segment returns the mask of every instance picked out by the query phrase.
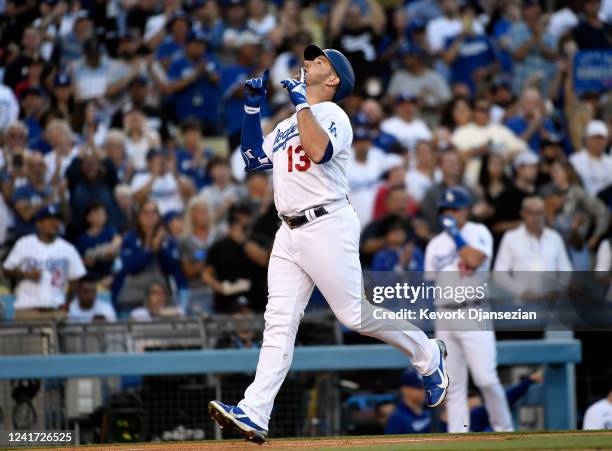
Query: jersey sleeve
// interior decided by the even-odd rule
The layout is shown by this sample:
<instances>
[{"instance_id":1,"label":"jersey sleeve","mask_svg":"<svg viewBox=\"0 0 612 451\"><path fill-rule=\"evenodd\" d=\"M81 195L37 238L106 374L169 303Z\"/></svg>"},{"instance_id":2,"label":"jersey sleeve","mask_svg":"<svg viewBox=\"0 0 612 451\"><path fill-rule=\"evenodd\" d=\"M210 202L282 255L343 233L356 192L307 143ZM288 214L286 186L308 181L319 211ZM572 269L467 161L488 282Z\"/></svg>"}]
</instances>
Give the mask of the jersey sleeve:
<instances>
[{"instance_id":1,"label":"jersey sleeve","mask_svg":"<svg viewBox=\"0 0 612 451\"><path fill-rule=\"evenodd\" d=\"M335 104L330 103L323 111L317 112L316 117L317 121L330 138L330 142L332 146L332 155L327 161L336 156L341 150L349 150L352 144L353 136L352 128L349 119L341 108Z\"/></svg>"},{"instance_id":2,"label":"jersey sleeve","mask_svg":"<svg viewBox=\"0 0 612 451\"><path fill-rule=\"evenodd\" d=\"M15 270L20 266L22 259L23 254L22 249L22 242L20 239L15 245L4 262L3 268L7 270Z\"/></svg>"},{"instance_id":3,"label":"jersey sleeve","mask_svg":"<svg viewBox=\"0 0 612 451\"><path fill-rule=\"evenodd\" d=\"M87 272L82 260L75 247L70 246L69 251L69 259L68 280L75 280L80 278L84 276Z\"/></svg>"},{"instance_id":4,"label":"jersey sleeve","mask_svg":"<svg viewBox=\"0 0 612 451\"><path fill-rule=\"evenodd\" d=\"M266 135L263 140L262 147L264 152L268 158L272 159L273 153L273 149L276 133L276 129Z\"/></svg>"}]
</instances>

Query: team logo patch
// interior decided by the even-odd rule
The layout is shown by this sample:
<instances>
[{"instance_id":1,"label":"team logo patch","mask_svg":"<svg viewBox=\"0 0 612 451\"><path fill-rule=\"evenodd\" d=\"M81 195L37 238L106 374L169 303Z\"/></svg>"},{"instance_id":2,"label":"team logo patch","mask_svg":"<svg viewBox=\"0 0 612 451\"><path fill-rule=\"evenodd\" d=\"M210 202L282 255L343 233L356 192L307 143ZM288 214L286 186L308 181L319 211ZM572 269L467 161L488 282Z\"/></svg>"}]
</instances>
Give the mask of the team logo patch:
<instances>
[{"instance_id":1,"label":"team logo patch","mask_svg":"<svg viewBox=\"0 0 612 451\"><path fill-rule=\"evenodd\" d=\"M329 130L330 134L331 132L337 139L337 132L335 122L332 121L328 130Z\"/></svg>"}]
</instances>

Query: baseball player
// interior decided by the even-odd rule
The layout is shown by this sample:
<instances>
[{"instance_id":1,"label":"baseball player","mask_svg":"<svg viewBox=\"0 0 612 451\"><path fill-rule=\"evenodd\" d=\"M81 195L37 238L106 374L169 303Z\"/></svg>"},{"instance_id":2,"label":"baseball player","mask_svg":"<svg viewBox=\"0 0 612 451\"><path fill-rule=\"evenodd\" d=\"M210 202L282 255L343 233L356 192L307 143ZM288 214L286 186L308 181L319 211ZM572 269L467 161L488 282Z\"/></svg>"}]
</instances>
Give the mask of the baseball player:
<instances>
[{"instance_id":1,"label":"baseball player","mask_svg":"<svg viewBox=\"0 0 612 451\"><path fill-rule=\"evenodd\" d=\"M469 432L468 388L468 368L476 385L482 394L492 427L495 431L513 431L513 425L505 393L497 374L495 335L491 325L462 320L456 321L436 320L436 336L445 342L449 353L447 373L453 382L448 391L447 409L448 415L448 432ZM475 286L485 280L484 273L490 270L493 251L493 237L485 225L467 221L472 198L468 191L459 186L445 189L438 204L440 218L444 231L432 239L426 248L425 257L425 270L426 278L435 280L438 286ZM478 300L466 300L464 304L456 304L455 299L446 301L435 299L437 311L455 311L459 308L476 307Z\"/></svg>"},{"instance_id":2,"label":"baseball player","mask_svg":"<svg viewBox=\"0 0 612 451\"><path fill-rule=\"evenodd\" d=\"M269 295L265 315L265 330L255 378L236 407L216 401L209 402L209 414L220 426L235 429L252 442L263 443L268 435L268 424L274 400L291 364L298 325L315 285L320 289L337 318L348 327L391 344L410 357L414 366L423 376L428 406L437 406L445 399L448 382L444 360L446 351L441 340L431 340L421 331L413 327L407 330L380 331L373 325L362 324L361 316L363 285L358 251L360 228L358 217L347 200L348 190L346 171L352 144L352 131L349 118L336 103L351 94L354 84L354 71L345 55L333 49L324 50L310 44L304 51L304 66L299 79L285 79L282 83L296 109L295 114L283 121L264 139L262 133L259 109L265 94L268 70L259 78L245 81L245 111L241 139L241 149L247 171L272 169L275 205L283 222L276 234L268 270Z\"/></svg>"}]
</instances>

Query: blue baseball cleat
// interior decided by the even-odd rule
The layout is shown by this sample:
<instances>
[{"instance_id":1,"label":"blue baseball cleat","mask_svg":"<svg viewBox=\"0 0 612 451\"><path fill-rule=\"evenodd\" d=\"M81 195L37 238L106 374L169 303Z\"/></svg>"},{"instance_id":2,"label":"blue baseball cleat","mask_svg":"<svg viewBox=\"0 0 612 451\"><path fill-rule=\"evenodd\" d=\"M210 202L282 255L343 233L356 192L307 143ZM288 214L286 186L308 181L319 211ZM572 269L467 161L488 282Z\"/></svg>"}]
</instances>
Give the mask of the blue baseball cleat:
<instances>
[{"instance_id":1,"label":"blue baseball cleat","mask_svg":"<svg viewBox=\"0 0 612 451\"><path fill-rule=\"evenodd\" d=\"M434 339L440 350L440 362L438 368L431 374L427 376L423 376L423 382L426 395L426 399L428 407L437 407L445 400L449 383L449 379L446 368L445 359L447 356L447 352L446 347L443 341L439 339Z\"/></svg>"},{"instance_id":2,"label":"blue baseball cleat","mask_svg":"<svg viewBox=\"0 0 612 451\"><path fill-rule=\"evenodd\" d=\"M218 423L221 428L225 428L232 429L238 432L248 440L261 445L266 441L268 431L255 424L239 407L224 404L219 401L215 400L208 403L208 411L211 418Z\"/></svg>"}]
</instances>

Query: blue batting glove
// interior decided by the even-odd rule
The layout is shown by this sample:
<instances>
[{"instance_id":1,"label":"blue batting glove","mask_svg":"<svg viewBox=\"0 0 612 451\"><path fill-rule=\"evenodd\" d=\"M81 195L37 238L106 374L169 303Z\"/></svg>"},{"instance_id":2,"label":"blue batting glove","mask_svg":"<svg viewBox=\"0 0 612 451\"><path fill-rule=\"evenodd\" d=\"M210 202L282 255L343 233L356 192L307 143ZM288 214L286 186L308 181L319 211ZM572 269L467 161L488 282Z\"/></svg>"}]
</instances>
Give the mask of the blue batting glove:
<instances>
[{"instance_id":1,"label":"blue batting glove","mask_svg":"<svg viewBox=\"0 0 612 451\"><path fill-rule=\"evenodd\" d=\"M467 244L461 235L460 231L457 225L456 219L454 217L446 215L441 217L440 222L446 233L448 233L455 243L458 251L467 245Z\"/></svg>"},{"instance_id":2,"label":"blue batting glove","mask_svg":"<svg viewBox=\"0 0 612 451\"><path fill-rule=\"evenodd\" d=\"M309 105L307 101L306 94L305 72L301 68L301 76L299 80L295 79L286 79L281 82L282 86L288 91L290 99L295 106L297 111L299 111L304 108L309 108Z\"/></svg>"},{"instance_id":3,"label":"blue batting glove","mask_svg":"<svg viewBox=\"0 0 612 451\"><path fill-rule=\"evenodd\" d=\"M246 107L255 108L260 108L262 102L265 98L267 94L265 87L269 77L269 70L267 67L263 73L261 78L253 78L244 82L244 103Z\"/></svg>"}]
</instances>

